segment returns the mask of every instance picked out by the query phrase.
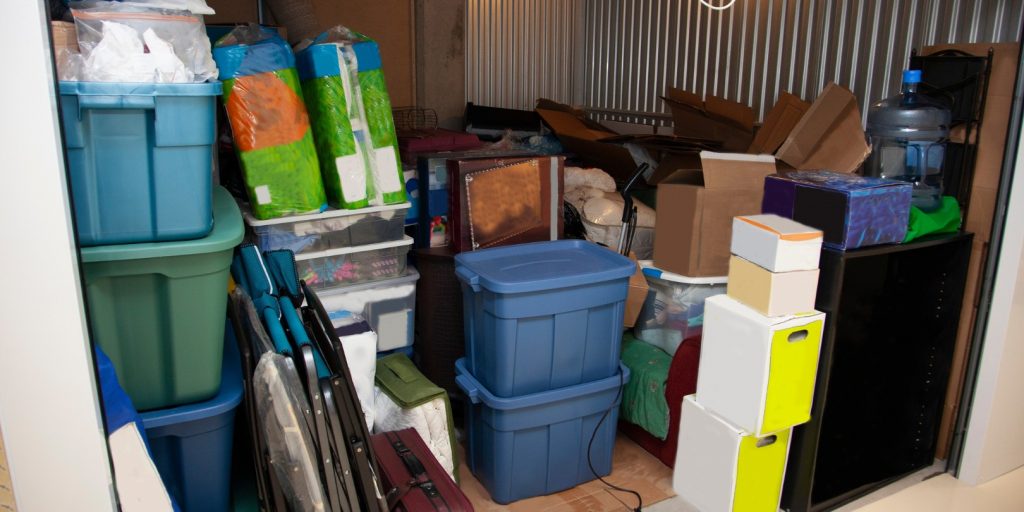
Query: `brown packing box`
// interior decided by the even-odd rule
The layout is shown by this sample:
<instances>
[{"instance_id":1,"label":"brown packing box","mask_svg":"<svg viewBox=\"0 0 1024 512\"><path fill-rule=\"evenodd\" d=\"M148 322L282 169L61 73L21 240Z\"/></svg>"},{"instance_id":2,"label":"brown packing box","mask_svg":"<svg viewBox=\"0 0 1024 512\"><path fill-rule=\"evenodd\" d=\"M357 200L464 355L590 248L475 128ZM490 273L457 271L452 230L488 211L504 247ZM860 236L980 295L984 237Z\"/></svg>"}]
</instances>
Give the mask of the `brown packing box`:
<instances>
[{"instance_id":1,"label":"brown packing box","mask_svg":"<svg viewBox=\"0 0 1024 512\"><path fill-rule=\"evenodd\" d=\"M538 102L536 111L544 121L555 133L564 148L589 164L601 168L620 181L627 181L636 170L636 165L628 150L620 145L599 142L600 139L616 136L617 134L595 122L586 119L583 113L552 101L543 99Z\"/></svg>"},{"instance_id":2,"label":"brown packing box","mask_svg":"<svg viewBox=\"0 0 1024 512\"><path fill-rule=\"evenodd\" d=\"M746 152L753 154L774 154L784 142L794 128L799 122L802 117L812 105L787 92L781 92L775 105L767 115L761 127L757 132L750 146Z\"/></svg>"},{"instance_id":3,"label":"brown packing box","mask_svg":"<svg viewBox=\"0 0 1024 512\"><path fill-rule=\"evenodd\" d=\"M662 97L672 112L674 134L679 136L711 140L720 142L723 150L742 152L747 150L753 138L754 126L754 111L749 106L712 95L703 100L694 94L677 88L668 88L666 96Z\"/></svg>"},{"instance_id":4,"label":"brown packing box","mask_svg":"<svg viewBox=\"0 0 1024 512\"><path fill-rule=\"evenodd\" d=\"M702 152L699 156L699 165L680 168L658 181L654 257L655 266L663 270L691 277L724 276L728 274L732 220L734 216L760 214L764 178L776 172L775 159L768 155L755 155Z\"/></svg>"},{"instance_id":5,"label":"brown packing box","mask_svg":"<svg viewBox=\"0 0 1024 512\"><path fill-rule=\"evenodd\" d=\"M624 321L623 323L624 327L631 328L634 326L649 292L649 286L640 266L637 265L635 271L629 280L628 293L625 305ZM636 263L637 260L635 254L630 252L629 258Z\"/></svg>"},{"instance_id":6,"label":"brown packing box","mask_svg":"<svg viewBox=\"0 0 1024 512\"><path fill-rule=\"evenodd\" d=\"M795 169L827 169L842 172L854 172L859 168L870 152L864 133L856 97L849 90L830 82L788 135L776 154L777 158Z\"/></svg>"},{"instance_id":7,"label":"brown packing box","mask_svg":"<svg viewBox=\"0 0 1024 512\"><path fill-rule=\"evenodd\" d=\"M55 53L59 50L64 49L68 49L74 52L78 52L79 50L77 39L77 35L74 23L61 21L51 21L51 27L53 42L53 48Z\"/></svg>"}]
</instances>

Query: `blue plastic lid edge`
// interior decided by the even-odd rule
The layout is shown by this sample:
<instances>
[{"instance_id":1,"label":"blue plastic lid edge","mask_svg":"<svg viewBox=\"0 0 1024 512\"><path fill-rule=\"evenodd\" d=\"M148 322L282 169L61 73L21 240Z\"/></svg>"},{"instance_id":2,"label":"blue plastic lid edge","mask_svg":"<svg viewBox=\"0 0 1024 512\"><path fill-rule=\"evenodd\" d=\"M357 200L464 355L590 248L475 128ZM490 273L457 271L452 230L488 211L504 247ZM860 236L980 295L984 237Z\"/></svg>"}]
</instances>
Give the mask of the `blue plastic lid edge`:
<instances>
[{"instance_id":1,"label":"blue plastic lid edge","mask_svg":"<svg viewBox=\"0 0 1024 512\"><path fill-rule=\"evenodd\" d=\"M494 395L481 383L473 377L467 368L465 358L461 358L456 361L456 375L464 378L464 382L474 387L470 390L464 389L467 393L475 395L484 404L494 409L501 410L513 410L536 406L547 403L560 401L598 393L613 389L620 385L620 375L616 374L608 378L541 392L513 397L498 397ZM630 378L630 369L620 362L621 384L627 383Z\"/></svg>"}]
</instances>

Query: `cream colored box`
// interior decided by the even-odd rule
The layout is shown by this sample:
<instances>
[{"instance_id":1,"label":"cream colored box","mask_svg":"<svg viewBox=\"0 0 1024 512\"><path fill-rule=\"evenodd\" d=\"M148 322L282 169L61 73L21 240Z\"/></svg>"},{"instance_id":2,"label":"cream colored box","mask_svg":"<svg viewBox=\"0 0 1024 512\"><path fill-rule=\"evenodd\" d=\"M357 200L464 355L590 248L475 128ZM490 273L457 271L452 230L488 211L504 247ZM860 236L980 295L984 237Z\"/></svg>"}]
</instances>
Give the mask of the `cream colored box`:
<instances>
[{"instance_id":1,"label":"cream colored box","mask_svg":"<svg viewBox=\"0 0 1024 512\"><path fill-rule=\"evenodd\" d=\"M823 236L821 231L777 215L765 214L733 217L731 252L772 272L785 272L818 269Z\"/></svg>"},{"instance_id":2,"label":"cream colored box","mask_svg":"<svg viewBox=\"0 0 1024 512\"><path fill-rule=\"evenodd\" d=\"M696 397L700 404L745 431L758 436L784 430L809 421L825 314L816 312L779 317L767 317L725 295L717 295L706 300Z\"/></svg>"},{"instance_id":3,"label":"cream colored box","mask_svg":"<svg viewBox=\"0 0 1024 512\"><path fill-rule=\"evenodd\" d=\"M814 310L819 273L819 269L784 272L772 272L741 257L734 255L730 258L727 294L731 297L764 315L772 317L810 312Z\"/></svg>"},{"instance_id":4,"label":"cream colored box","mask_svg":"<svg viewBox=\"0 0 1024 512\"><path fill-rule=\"evenodd\" d=\"M701 511L714 512L777 512L787 461L790 429L760 437L747 433L706 409L690 395L683 399L678 446L673 476L673 488L678 495Z\"/></svg>"}]
</instances>

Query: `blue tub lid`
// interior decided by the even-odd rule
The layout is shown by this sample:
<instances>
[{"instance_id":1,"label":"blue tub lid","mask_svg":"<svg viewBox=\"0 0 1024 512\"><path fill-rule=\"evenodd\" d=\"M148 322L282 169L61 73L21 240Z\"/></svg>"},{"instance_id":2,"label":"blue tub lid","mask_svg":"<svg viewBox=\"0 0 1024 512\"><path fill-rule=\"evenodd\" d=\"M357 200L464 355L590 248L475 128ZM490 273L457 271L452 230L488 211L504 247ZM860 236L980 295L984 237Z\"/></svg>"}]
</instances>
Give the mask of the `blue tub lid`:
<instances>
[{"instance_id":1,"label":"blue tub lid","mask_svg":"<svg viewBox=\"0 0 1024 512\"><path fill-rule=\"evenodd\" d=\"M81 259L85 263L132 260L213 253L232 249L240 243L244 234L244 225L239 208L229 192L220 186L215 186L213 190L213 210L214 224L212 232L208 236L199 239L163 242L136 243L81 248Z\"/></svg>"},{"instance_id":2,"label":"blue tub lid","mask_svg":"<svg viewBox=\"0 0 1024 512\"><path fill-rule=\"evenodd\" d=\"M214 81L198 83L139 83L117 82L94 82L60 81L59 86L59 92L63 95L98 96L218 96L222 94L222 84L218 81Z\"/></svg>"},{"instance_id":3,"label":"blue tub lid","mask_svg":"<svg viewBox=\"0 0 1024 512\"><path fill-rule=\"evenodd\" d=\"M222 367L222 375L220 389L217 395L207 401L170 408L140 413L144 427L148 430L161 427L206 419L233 411L241 401L243 393L243 384L240 355L233 331L231 323L227 322L225 332L225 338Z\"/></svg>"},{"instance_id":4,"label":"blue tub lid","mask_svg":"<svg viewBox=\"0 0 1024 512\"><path fill-rule=\"evenodd\" d=\"M475 288L479 286L496 293L525 293L570 287L626 278L634 273L636 265L633 261L610 250L590 242L579 240L561 240L508 246L463 253L456 255L456 273L460 280Z\"/></svg>"},{"instance_id":5,"label":"blue tub lid","mask_svg":"<svg viewBox=\"0 0 1024 512\"><path fill-rule=\"evenodd\" d=\"M482 403L493 409L502 411L515 410L533 407L563 400L580 398L614 389L629 382L630 376L630 371L628 367L620 362L620 372L607 378L575 385L530 394L511 397L498 397L493 394L473 376L466 366L465 358L461 358L456 361L456 381L472 403Z\"/></svg>"}]
</instances>

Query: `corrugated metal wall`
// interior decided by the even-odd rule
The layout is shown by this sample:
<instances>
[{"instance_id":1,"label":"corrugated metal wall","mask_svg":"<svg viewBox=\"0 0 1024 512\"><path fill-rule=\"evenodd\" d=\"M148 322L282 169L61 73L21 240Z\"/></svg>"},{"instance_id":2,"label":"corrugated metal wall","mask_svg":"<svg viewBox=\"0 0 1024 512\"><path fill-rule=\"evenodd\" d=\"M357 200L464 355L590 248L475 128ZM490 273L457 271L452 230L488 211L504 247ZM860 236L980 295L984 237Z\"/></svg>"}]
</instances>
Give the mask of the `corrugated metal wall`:
<instances>
[{"instance_id":1,"label":"corrugated metal wall","mask_svg":"<svg viewBox=\"0 0 1024 512\"><path fill-rule=\"evenodd\" d=\"M527 109L541 95L610 113L667 113L660 96L669 84L700 94L714 94L752 105L760 119L782 89L812 100L830 80L851 88L861 101L863 111L869 103L899 91L901 69L907 64L912 49L943 42L1002 42L1019 40L1024 0L891 0L887 1L827 0L740 0L726 11L712 11L695 0L468 0L467 92L470 102ZM528 37L519 36L524 27L533 33L554 34L559 44L581 39L582 49L547 45L554 55L542 64L521 58L544 52ZM661 116L616 116L634 120L658 120Z\"/></svg>"},{"instance_id":2,"label":"corrugated metal wall","mask_svg":"<svg viewBox=\"0 0 1024 512\"><path fill-rule=\"evenodd\" d=\"M578 71L585 58L583 40L584 6L589 0L467 0L466 51L466 100L479 104L532 110L537 99L543 97L570 103L581 103L587 77L581 76Z\"/></svg>"}]
</instances>

